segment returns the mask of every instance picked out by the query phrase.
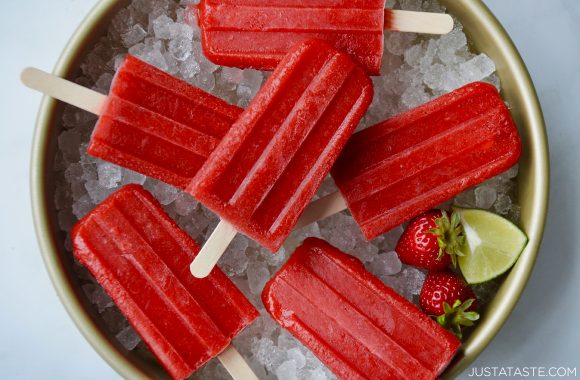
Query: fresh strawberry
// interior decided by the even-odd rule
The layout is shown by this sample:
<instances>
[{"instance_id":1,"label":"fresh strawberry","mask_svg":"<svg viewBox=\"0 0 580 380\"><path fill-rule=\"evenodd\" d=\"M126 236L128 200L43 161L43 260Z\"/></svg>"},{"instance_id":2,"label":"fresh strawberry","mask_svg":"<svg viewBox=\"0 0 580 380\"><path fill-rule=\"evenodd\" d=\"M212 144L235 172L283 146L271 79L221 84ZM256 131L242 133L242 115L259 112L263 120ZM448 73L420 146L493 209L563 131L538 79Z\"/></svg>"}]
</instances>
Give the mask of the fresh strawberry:
<instances>
[{"instance_id":1,"label":"fresh strawberry","mask_svg":"<svg viewBox=\"0 0 580 380\"><path fill-rule=\"evenodd\" d=\"M460 223L460 216L456 213L452 213L451 220L446 211L434 209L412 219L399 240L395 249L398 254L401 261L406 264L425 269L434 271L447 269L451 263L455 268L457 256L462 256L460 249L464 242L463 229Z\"/></svg>"},{"instance_id":2,"label":"fresh strawberry","mask_svg":"<svg viewBox=\"0 0 580 380\"><path fill-rule=\"evenodd\" d=\"M424 312L435 317L438 323L444 327L452 331L461 339L462 335L461 330L461 326L472 326L474 321L479 320L479 315L476 311L476 296L466 282L455 273L450 271L445 271L441 272L428 272L420 294L420 305Z\"/></svg>"}]
</instances>

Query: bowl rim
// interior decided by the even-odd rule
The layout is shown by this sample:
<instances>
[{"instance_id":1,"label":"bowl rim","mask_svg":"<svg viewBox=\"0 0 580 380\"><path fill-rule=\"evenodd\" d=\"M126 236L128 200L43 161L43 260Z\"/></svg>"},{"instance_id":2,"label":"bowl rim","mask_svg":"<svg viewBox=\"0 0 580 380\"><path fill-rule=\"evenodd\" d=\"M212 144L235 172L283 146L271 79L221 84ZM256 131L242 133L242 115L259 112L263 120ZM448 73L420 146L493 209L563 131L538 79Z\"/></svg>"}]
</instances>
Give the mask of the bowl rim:
<instances>
[{"instance_id":1,"label":"bowl rim","mask_svg":"<svg viewBox=\"0 0 580 380\"><path fill-rule=\"evenodd\" d=\"M517 303L530 276L538 254L546 221L549 191L549 160L546 129L541 108L532 80L518 51L505 29L481 0L453 0L470 9L495 33L494 37L500 44L499 49L512 58L509 63L516 77L517 87L523 92L529 94L524 105L524 113L527 117L526 122L532 124L530 129L533 153L531 164L537 171L532 179L535 189L531 222L527 227L529 238L528 245L518 261L517 268L512 268L513 276L511 286L502 295L502 302L494 302L493 314L483 322L482 331L464 343L468 348L444 376L450 378L457 376L473 362L500 330ZM46 96L42 100L36 122L32 146L30 173L30 183L33 219L37 238L48 274L57 294L72 320L85 338L108 364L124 378L148 378L148 373L127 357L108 339L88 313L74 289L72 280L61 259L56 238L51 232L49 211L53 202L47 195L47 169L53 171L48 162L48 145L52 131L50 127L58 102ZM53 70L54 75L66 77L72 73L75 59L79 58L84 44L98 28L103 16L119 5L116 0L102 0L97 3L80 24L65 47Z\"/></svg>"}]
</instances>

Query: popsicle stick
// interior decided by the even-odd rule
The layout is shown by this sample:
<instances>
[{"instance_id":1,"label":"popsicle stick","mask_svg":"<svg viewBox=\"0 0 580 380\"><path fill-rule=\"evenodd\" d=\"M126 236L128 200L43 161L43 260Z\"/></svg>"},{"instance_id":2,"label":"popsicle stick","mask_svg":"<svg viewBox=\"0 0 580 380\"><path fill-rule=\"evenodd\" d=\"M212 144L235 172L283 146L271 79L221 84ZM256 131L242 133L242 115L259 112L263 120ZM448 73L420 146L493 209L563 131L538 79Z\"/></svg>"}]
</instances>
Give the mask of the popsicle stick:
<instances>
[{"instance_id":1,"label":"popsicle stick","mask_svg":"<svg viewBox=\"0 0 580 380\"><path fill-rule=\"evenodd\" d=\"M99 115L106 100L107 96L72 82L45 72L35 68L25 68L21 74L21 81L28 87L43 93L57 99L77 107L97 115Z\"/></svg>"},{"instance_id":2,"label":"popsicle stick","mask_svg":"<svg viewBox=\"0 0 580 380\"><path fill-rule=\"evenodd\" d=\"M338 190L337 192L327 195L309 204L298 221L294 229L298 229L314 222L326 218L348 208L345 200Z\"/></svg>"},{"instance_id":3,"label":"popsicle stick","mask_svg":"<svg viewBox=\"0 0 580 380\"><path fill-rule=\"evenodd\" d=\"M217 357L222 364L230 374L234 380L258 380L258 378L243 358L236 349L236 348L231 345Z\"/></svg>"},{"instance_id":4,"label":"popsicle stick","mask_svg":"<svg viewBox=\"0 0 580 380\"><path fill-rule=\"evenodd\" d=\"M237 233L237 230L232 225L222 219L202 248L199 253L194 259L190 266L190 270L193 276L199 278L203 278L208 276L213 268L217 263Z\"/></svg>"},{"instance_id":5,"label":"popsicle stick","mask_svg":"<svg viewBox=\"0 0 580 380\"><path fill-rule=\"evenodd\" d=\"M392 10L386 9L384 15L384 28L392 31L411 32L429 34L447 34L453 29L454 23L453 19L449 14L410 11L396 10Z\"/></svg>"}]
</instances>

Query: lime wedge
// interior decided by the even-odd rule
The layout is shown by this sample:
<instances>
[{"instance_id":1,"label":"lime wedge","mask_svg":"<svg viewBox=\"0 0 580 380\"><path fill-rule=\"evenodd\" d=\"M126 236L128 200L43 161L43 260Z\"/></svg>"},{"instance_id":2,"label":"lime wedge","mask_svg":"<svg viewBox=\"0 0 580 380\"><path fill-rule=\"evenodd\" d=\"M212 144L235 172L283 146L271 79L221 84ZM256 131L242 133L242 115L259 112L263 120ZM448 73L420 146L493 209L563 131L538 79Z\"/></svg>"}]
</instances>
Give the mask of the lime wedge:
<instances>
[{"instance_id":1,"label":"lime wedge","mask_svg":"<svg viewBox=\"0 0 580 380\"><path fill-rule=\"evenodd\" d=\"M469 209L453 208L460 215L465 234L466 241L462 250L464 256L458 256L459 266L467 282L471 284L486 282L504 273L513 266L528 241L527 236L515 225L503 217L487 211L476 209Z\"/></svg>"}]
</instances>

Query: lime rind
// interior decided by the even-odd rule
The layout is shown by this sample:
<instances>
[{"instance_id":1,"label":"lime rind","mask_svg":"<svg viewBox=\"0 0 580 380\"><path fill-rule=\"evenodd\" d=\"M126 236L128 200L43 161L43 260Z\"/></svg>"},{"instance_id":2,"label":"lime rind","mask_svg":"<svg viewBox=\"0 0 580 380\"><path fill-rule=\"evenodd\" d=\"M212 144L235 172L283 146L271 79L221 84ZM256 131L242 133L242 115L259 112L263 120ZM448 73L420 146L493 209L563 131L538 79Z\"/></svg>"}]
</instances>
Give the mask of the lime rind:
<instances>
[{"instance_id":1,"label":"lime rind","mask_svg":"<svg viewBox=\"0 0 580 380\"><path fill-rule=\"evenodd\" d=\"M475 284L489 281L501 275L507 271L514 265L527 243L528 239L524 232L510 221L498 215L485 210L454 208L461 218L466 239L462 250L464 256L458 257L459 266L468 284Z\"/></svg>"}]
</instances>

